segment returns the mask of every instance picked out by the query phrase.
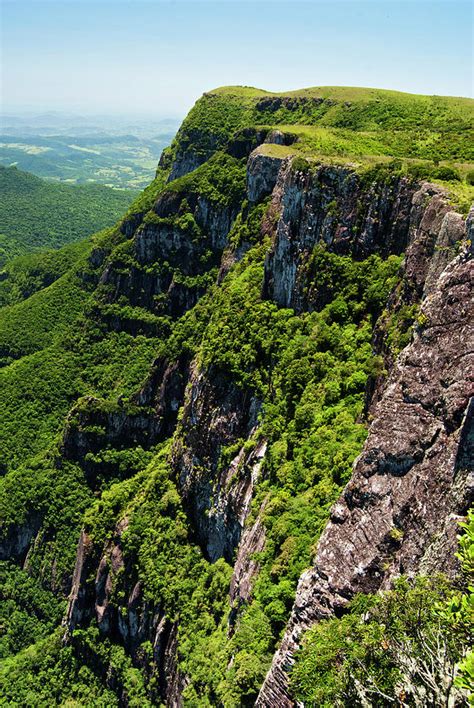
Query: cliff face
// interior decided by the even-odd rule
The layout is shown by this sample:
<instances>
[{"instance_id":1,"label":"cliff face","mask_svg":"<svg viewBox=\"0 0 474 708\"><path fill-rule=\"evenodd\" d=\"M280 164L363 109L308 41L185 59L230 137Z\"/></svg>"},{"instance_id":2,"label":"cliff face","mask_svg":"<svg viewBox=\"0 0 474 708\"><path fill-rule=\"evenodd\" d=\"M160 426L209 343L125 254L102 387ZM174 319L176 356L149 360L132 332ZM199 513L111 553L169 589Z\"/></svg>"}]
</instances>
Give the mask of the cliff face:
<instances>
[{"instance_id":1,"label":"cliff face","mask_svg":"<svg viewBox=\"0 0 474 708\"><path fill-rule=\"evenodd\" d=\"M421 312L422 322L415 331L413 342L401 353L384 385L382 397L372 409L373 420L364 449L354 464L352 479L331 511L330 519L319 542L313 567L301 576L287 630L259 695L257 706L294 705L288 693L288 674L302 633L320 619L339 613L356 592L372 593L390 587L390 581L402 574L456 571L456 520L462 520L473 500L474 480L472 467L474 368L473 352L474 337L473 262L467 252L452 259L452 248L472 227L472 212L466 226L461 216L452 211L441 193L428 184L411 194L402 182L385 188L379 193L374 189L354 240L344 238L356 213L357 183L343 173L329 182L338 190L324 193L327 200L346 192L351 198L343 203L342 217L334 227L326 205L318 212L314 186L299 188L283 174L273 197L282 205L273 248L267 259L266 284L270 295L282 304L302 307L302 293L307 282L297 282L305 255L317 239L324 239L330 247L355 254L367 249L407 249L405 265L406 288L412 293L424 296ZM326 172L321 169L315 185L319 185Z\"/></svg>"},{"instance_id":2,"label":"cliff face","mask_svg":"<svg viewBox=\"0 0 474 708\"><path fill-rule=\"evenodd\" d=\"M474 392L472 346L474 342L472 285L473 281L473 261L459 255L443 271L421 307L426 322L415 335L414 340L402 353L388 379L381 399L374 408L368 439L354 466L352 479L331 511L330 519L320 540L312 568L304 573L299 582L295 602L286 632L260 694L257 705L294 705L288 694L288 674L301 633L320 619L341 612L349 599L357 592L371 593L390 587L390 581L402 574L429 573L439 571L452 573L456 570L457 520L462 520L473 500L474 482L472 466L474 427L472 396Z\"/></svg>"},{"instance_id":3,"label":"cliff face","mask_svg":"<svg viewBox=\"0 0 474 708\"><path fill-rule=\"evenodd\" d=\"M279 215L274 242L266 263L265 294L283 307L291 307L298 311L320 307L331 293L314 293L319 299L315 301L305 292L311 284L311 279L305 272L305 265L316 244L324 244L335 253L361 259L375 252L385 257L391 254L399 254L405 250L408 238L410 209L413 196L413 186L405 179L393 178L387 183L374 181L364 185L352 169L322 166L315 172L305 173L294 169L288 164L279 174L272 201L272 210Z\"/></svg>"},{"instance_id":4,"label":"cliff face","mask_svg":"<svg viewBox=\"0 0 474 708\"><path fill-rule=\"evenodd\" d=\"M94 298L88 314L97 328L92 337L132 338L132 354L144 339L155 354L144 379L131 395L109 399L86 394L70 408L52 458L54 474L70 464L92 500L80 535L64 627L64 639L75 647L74 630L97 626L102 638L120 646L146 679L149 700L171 706L198 704L292 706L288 677L303 633L322 618L341 615L353 595L387 589L398 575L442 571L456 575L456 526L472 502L474 301L472 297L474 210L466 221L452 206L446 189L385 166L361 170L354 165L309 162L293 155L294 134L266 128L238 130L227 140L218 132L189 129L185 123L178 146L159 163L165 177L157 194L122 221L116 245L95 247L90 258ZM21 523L11 524L0 546L1 556L25 561L31 549L38 555L51 522L42 508L24 512ZM265 97L255 103L256 112L331 110L331 101ZM126 706L127 691L106 662L97 670ZM207 641L216 676L206 676L194 655L199 649L203 666L207 660ZM295 584L319 536L314 559ZM262 636L255 631L255 616L259 617ZM118 375L116 362L106 381ZM362 448L361 427L369 432ZM401 346L392 346L393 329Z\"/></svg>"},{"instance_id":5,"label":"cliff face","mask_svg":"<svg viewBox=\"0 0 474 708\"><path fill-rule=\"evenodd\" d=\"M260 406L258 400L244 392L220 372L210 369L203 372L196 371L191 377L180 424L177 430L172 456L172 462L184 503L200 543L212 562L222 557L231 562L249 511L253 488L258 476L265 450L265 442L248 452L243 444L229 463L219 468L219 458L222 447L234 444L239 441L250 439L255 431Z\"/></svg>"},{"instance_id":6,"label":"cliff face","mask_svg":"<svg viewBox=\"0 0 474 708\"><path fill-rule=\"evenodd\" d=\"M453 255L467 232L463 218L451 209L442 190L427 183L419 185L399 177L385 182L363 182L350 168L322 167L308 174L294 169L290 159L266 157L257 150L248 159L247 196L254 204L272 194L262 229L271 235L271 246L265 259L263 297L300 312L322 307L332 293L313 289L310 258L315 246L322 243L331 251L360 260L375 252L384 257L406 251L403 297L409 304L425 297L412 343L400 354L371 409L373 419L363 451L355 463L352 478L334 507L319 543L313 567L301 576L286 633L258 698L258 706L294 705L288 691L288 673L301 633L321 618L340 612L355 592L375 592L401 573L431 572L442 566L446 572L455 572L456 522L466 513L471 497L469 462L473 431L469 398L472 394L472 261L468 253ZM254 556L265 548L264 506L251 525L245 526L265 458L266 440L256 437L262 403L220 369L183 361L173 364L160 363L140 394L134 397L140 408L133 416L118 412L104 422L109 443L116 437L148 445L158 439L164 421L168 421L166 435L174 430L178 406L184 405L174 435L171 464L194 536L211 562L223 557L234 566L230 587L229 622L232 629L242 605L251 601L252 585L260 567ZM114 576L124 572L120 538L124 526L117 526L114 543L105 547L95 562L95 589L84 590L85 578L77 571L69 613L70 629L95 615L102 632L119 638L139 662L138 647L145 638L153 640L155 670L166 673L159 692L169 705L180 705L184 677L177 678L176 658L171 658L178 636L161 612L141 599L140 583L127 579L126 605L116 611L110 601ZM181 268L191 269L194 257L184 235L138 225L133 238L138 259L174 258ZM223 253L233 217L230 212L211 216L201 203L199 222L210 247ZM95 446L76 435L66 435L68 454L83 455ZM169 217L180 200L160 199L154 211ZM222 463L222 449L237 444L231 459ZM106 279L113 280L113 269L107 270ZM79 546L79 557L84 553L84 539Z\"/></svg>"}]
</instances>

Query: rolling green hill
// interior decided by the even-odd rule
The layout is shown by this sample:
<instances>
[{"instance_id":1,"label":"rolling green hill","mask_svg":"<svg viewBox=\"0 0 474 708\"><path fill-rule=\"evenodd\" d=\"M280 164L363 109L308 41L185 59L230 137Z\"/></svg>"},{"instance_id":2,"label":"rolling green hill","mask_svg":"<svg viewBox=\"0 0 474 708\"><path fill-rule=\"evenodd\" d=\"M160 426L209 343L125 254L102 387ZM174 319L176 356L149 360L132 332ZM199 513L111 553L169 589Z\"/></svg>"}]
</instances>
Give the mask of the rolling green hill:
<instances>
[{"instance_id":1,"label":"rolling green hill","mask_svg":"<svg viewBox=\"0 0 474 708\"><path fill-rule=\"evenodd\" d=\"M174 134L171 130L154 135L114 134L112 127L110 133L91 130L91 134L84 134L80 127L72 128L65 134L53 134L48 130L22 128L21 123L10 129L10 134L0 134L0 164L6 166L16 165L19 169L35 174L40 177L69 184L99 184L120 189L142 189L152 177L162 149L171 142Z\"/></svg>"},{"instance_id":2,"label":"rolling green hill","mask_svg":"<svg viewBox=\"0 0 474 708\"><path fill-rule=\"evenodd\" d=\"M205 136L211 133L219 142L228 139L233 132L249 125L292 128L300 139L295 147L299 152L344 158L383 157L406 158L416 160L452 161L462 163L474 161L474 99L418 95L378 89L346 87L318 87L283 93L272 93L249 87L237 87L229 86L208 92L200 99L184 121L180 131L180 142L186 137L196 145L196 137L204 150L206 146ZM219 128L213 123L220 116Z\"/></svg>"},{"instance_id":3,"label":"rolling green hill","mask_svg":"<svg viewBox=\"0 0 474 708\"><path fill-rule=\"evenodd\" d=\"M14 167L7 168L0 166L0 191L2 196L0 204L0 266L4 265L7 260L26 253L47 248L56 248L81 239L107 226L112 225L128 206L135 193L128 190L117 190L97 185L75 186L49 183L31 174L21 171Z\"/></svg>"}]
</instances>

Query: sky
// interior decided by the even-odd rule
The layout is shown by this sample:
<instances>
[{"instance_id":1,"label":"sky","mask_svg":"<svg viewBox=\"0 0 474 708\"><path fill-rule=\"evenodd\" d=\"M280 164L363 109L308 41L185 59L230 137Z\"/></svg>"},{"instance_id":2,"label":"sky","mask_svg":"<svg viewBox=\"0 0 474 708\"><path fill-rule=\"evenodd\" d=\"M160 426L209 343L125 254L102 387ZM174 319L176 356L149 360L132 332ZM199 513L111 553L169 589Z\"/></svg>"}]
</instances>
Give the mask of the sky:
<instances>
[{"instance_id":1,"label":"sky","mask_svg":"<svg viewBox=\"0 0 474 708\"><path fill-rule=\"evenodd\" d=\"M459 0L432 2L428 0L305 0L220 0L212 2L205 0L1 0L1 99L4 112L51 110L85 114L183 116L203 92L222 85L250 85L275 91L327 85L364 86L395 89L417 93L465 96L473 96L473 4Z\"/></svg>"}]
</instances>

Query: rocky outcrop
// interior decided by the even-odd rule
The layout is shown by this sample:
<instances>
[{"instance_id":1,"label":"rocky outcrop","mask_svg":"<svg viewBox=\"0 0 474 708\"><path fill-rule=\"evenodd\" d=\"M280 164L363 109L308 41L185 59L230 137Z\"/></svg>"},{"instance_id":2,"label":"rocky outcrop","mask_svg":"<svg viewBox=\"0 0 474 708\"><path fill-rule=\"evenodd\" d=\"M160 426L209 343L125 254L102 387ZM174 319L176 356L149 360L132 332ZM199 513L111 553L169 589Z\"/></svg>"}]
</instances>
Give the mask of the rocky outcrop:
<instances>
[{"instance_id":1,"label":"rocky outcrop","mask_svg":"<svg viewBox=\"0 0 474 708\"><path fill-rule=\"evenodd\" d=\"M238 388L229 376L214 367L203 371L196 369L192 375L185 401L183 413L173 447L172 462L185 506L196 533L197 538L209 559L213 561L220 557L232 562L234 550L239 541L266 446L263 441L249 448L244 443L252 437L256 430L259 403L250 393ZM238 445L231 460L225 462L225 447Z\"/></svg>"},{"instance_id":2,"label":"rocky outcrop","mask_svg":"<svg viewBox=\"0 0 474 708\"><path fill-rule=\"evenodd\" d=\"M82 529L80 535L77 548L76 559L67 609L63 622L66 631L64 636L65 642L69 639L72 633L77 626L82 624L87 616L89 618L92 614L91 609L93 606L93 597L87 582L88 576L93 569L93 563L91 557L93 548L93 544L90 537L84 529Z\"/></svg>"},{"instance_id":3,"label":"rocky outcrop","mask_svg":"<svg viewBox=\"0 0 474 708\"><path fill-rule=\"evenodd\" d=\"M245 128L236 132L230 141L226 149L229 154L238 159L242 159L248 157L252 151L256 149L260 145L267 140L269 133L268 129Z\"/></svg>"},{"instance_id":4,"label":"rocky outcrop","mask_svg":"<svg viewBox=\"0 0 474 708\"><path fill-rule=\"evenodd\" d=\"M289 146L297 142L298 138L298 134L292 133L284 132L278 129L270 130L265 139L265 143L281 145L285 146Z\"/></svg>"},{"instance_id":5,"label":"rocky outcrop","mask_svg":"<svg viewBox=\"0 0 474 708\"><path fill-rule=\"evenodd\" d=\"M23 523L6 526L1 525L0 529L1 533L0 542L0 560L5 560L12 559L24 561L33 540L36 536L41 526L42 518L40 513L32 513L27 516Z\"/></svg>"},{"instance_id":6,"label":"rocky outcrop","mask_svg":"<svg viewBox=\"0 0 474 708\"><path fill-rule=\"evenodd\" d=\"M101 277L102 299L105 303L125 303L135 308L143 308L145 317L140 318L136 313L123 310L110 312L102 305L101 318L109 323L109 327L115 330L124 329L134 335L144 333L153 336L166 336L166 332L155 330L164 324L146 317L147 312L176 319L194 306L209 285L207 277L211 276L220 263L223 252L228 243L228 234L241 206L239 201L228 204L217 203L196 191L189 190L173 191L171 186L157 200L151 212L134 224L133 239L124 251L119 250L107 264ZM130 314L135 318L128 322Z\"/></svg>"},{"instance_id":7,"label":"rocky outcrop","mask_svg":"<svg viewBox=\"0 0 474 708\"><path fill-rule=\"evenodd\" d=\"M61 452L65 458L80 462L87 474L90 485L95 483L96 465L90 453L94 455L107 448L122 450L139 446L146 450L174 432L179 409L182 404L188 375L189 362L186 356L181 356L175 361L168 361L164 356L156 360L147 379L141 388L128 401L120 398L115 402L108 402L90 396L80 400L68 415L62 441ZM116 472L112 462L107 465L101 459L98 464L102 476Z\"/></svg>"},{"instance_id":8,"label":"rocky outcrop","mask_svg":"<svg viewBox=\"0 0 474 708\"><path fill-rule=\"evenodd\" d=\"M129 525L126 516L117 524L112 537L100 553L86 531L82 530L78 545L73 581L63 625L65 629L64 642L71 641L72 631L95 619L101 633L124 646L136 665L141 667L150 677L155 677L156 689L150 690L150 698L158 704L163 700L167 706L176 708L182 705L181 694L186 685L186 678L178 668L178 624L168 619L159 607L154 607L143 595L141 584L136 577L130 559L125 559L122 547L122 535ZM152 644L152 657L143 654L142 643L148 640ZM101 667L102 673L110 675L110 667ZM123 598L120 602L117 593Z\"/></svg>"},{"instance_id":9,"label":"rocky outcrop","mask_svg":"<svg viewBox=\"0 0 474 708\"><path fill-rule=\"evenodd\" d=\"M375 252L386 258L390 253L399 254L405 250L409 237L410 214L415 186L406 179L393 176L386 181L363 179L350 167L322 166L313 170L298 170L298 162L287 161L284 168L280 171L272 199L271 210L279 217L276 222L273 246L266 260L264 294L282 306L301 311L310 307L304 295L305 280L301 278L315 245L323 244L332 251L341 255L350 255L356 259L362 259Z\"/></svg>"},{"instance_id":10,"label":"rocky outcrop","mask_svg":"<svg viewBox=\"0 0 474 708\"><path fill-rule=\"evenodd\" d=\"M392 579L402 573L443 571L449 573L454 571L457 526L473 499L472 458L467 453L474 434L473 407L469 402L474 393L474 300L472 291L474 279L474 261L466 254L457 257L446 267L424 302L422 309L423 325L416 333L413 342L404 350L386 384L384 395L374 409L374 419L362 453L355 463L352 478L331 513L331 518L319 542L314 566L301 577L292 614L284 637L262 689L257 706L292 706L293 702L288 693L288 675L302 633L314 623L333 613L342 612L347 601L357 592L373 592L389 586ZM439 234L443 223L447 228L446 215L439 221Z\"/></svg>"},{"instance_id":11,"label":"rocky outcrop","mask_svg":"<svg viewBox=\"0 0 474 708\"><path fill-rule=\"evenodd\" d=\"M250 203L258 203L265 197L271 194L276 184L279 172L283 162L283 158L269 156L257 150L250 155L247 165L247 196Z\"/></svg>"},{"instance_id":12,"label":"rocky outcrop","mask_svg":"<svg viewBox=\"0 0 474 708\"><path fill-rule=\"evenodd\" d=\"M241 538L238 548L233 568L233 572L230 584L229 596L231 611L229 619L229 623L231 628L240 608L243 603L248 603L251 597L253 582L258 573L260 565L253 555L260 552L264 549L266 538L265 528L262 520L262 516L265 506L265 501L261 507L257 517L253 523L246 526Z\"/></svg>"},{"instance_id":13,"label":"rocky outcrop","mask_svg":"<svg viewBox=\"0 0 474 708\"><path fill-rule=\"evenodd\" d=\"M328 108L336 104L335 100L329 99L325 99L321 97L307 96L268 96L258 100L256 104L256 111L263 112L274 113L281 109L285 109L289 111L300 110L308 110L309 112L316 107L323 107Z\"/></svg>"}]
</instances>

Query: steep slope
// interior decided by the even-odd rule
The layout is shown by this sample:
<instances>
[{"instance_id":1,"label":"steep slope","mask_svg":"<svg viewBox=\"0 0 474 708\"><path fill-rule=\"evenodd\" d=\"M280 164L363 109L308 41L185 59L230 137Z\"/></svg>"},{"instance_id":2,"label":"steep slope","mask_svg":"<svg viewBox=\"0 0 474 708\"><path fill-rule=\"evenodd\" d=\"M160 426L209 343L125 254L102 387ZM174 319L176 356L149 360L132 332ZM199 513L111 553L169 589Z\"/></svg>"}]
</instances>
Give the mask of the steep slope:
<instances>
[{"instance_id":1,"label":"steep slope","mask_svg":"<svg viewBox=\"0 0 474 708\"><path fill-rule=\"evenodd\" d=\"M129 205L136 193L131 190L117 190L95 185L74 186L49 182L14 167L0 166L0 188L2 195L0 211L0 266L13 257L46 248L55 248L82 239L98 230L113 224Z\"/></svg>"},{"instance_id":2,"label":"steep slope","mask_svg":"<svg viewBox=\"0 0 474 708\"><path fill-rule=\"evenodd\" d=\"M455 554L458 525L472 503L469 476L472 467L469 353L472 349L472 217L464 218L473 190L468 181L473 102L360 89L313 89L282 96L238 87L213 91L198 101L160 162L156 178L116 227L96 236L53 283L39 275L29 298L3 309L0 328L3 362L0 407L3 437L0 553L5 562L9 607L5 620L5 668L1 677L5 704L85 701L93 705L293 705L289 674L303 633L322 618L343 613L352 595L387 588L398 574L445 572L449 579L460 578ZM22 617L33 607L32 641L18 634L15 617ZM433 164L427 145L434 145L447 164ZM51 630L67 596L63 625ZM58 318L58 297L67 305Z\"/></svg>"},{"instance_id":3,"label":"steep slope","mask_svg":"<svg viewBox=\"0 0 474 708\"><path fill-rule=\"evenodd\" d=\"M401 354L386 383L380 401L372 408L373 419L365 445L354 466L351 480L331 512L330 519L320 540L312 569L304 573L299 582L295 603L285 636L261 691L257 705L294 705L288 694L288 673L301 633L318 621L340 611L357 592L370 593L389 588L392 580L402 574L447 572L452 574L456 568L456 520L461 521L473 499L474 486L472 448L474 434L473 397L474 390L472 345L474 341L473 262L466 253L453 259L443 271L439 266L430 274L432 285L428 290L421 312L423 322L412 342ZM457 226L455 213L449 212L442 219L436 213L430 224L442 222L441 232ZM407 250L407 265L416 248L416 240Z\"/></svg>"}]
</instances>

